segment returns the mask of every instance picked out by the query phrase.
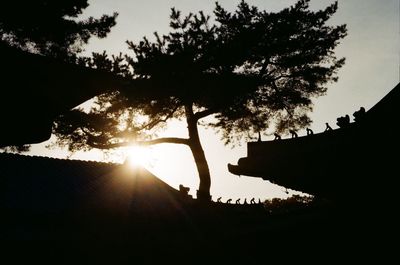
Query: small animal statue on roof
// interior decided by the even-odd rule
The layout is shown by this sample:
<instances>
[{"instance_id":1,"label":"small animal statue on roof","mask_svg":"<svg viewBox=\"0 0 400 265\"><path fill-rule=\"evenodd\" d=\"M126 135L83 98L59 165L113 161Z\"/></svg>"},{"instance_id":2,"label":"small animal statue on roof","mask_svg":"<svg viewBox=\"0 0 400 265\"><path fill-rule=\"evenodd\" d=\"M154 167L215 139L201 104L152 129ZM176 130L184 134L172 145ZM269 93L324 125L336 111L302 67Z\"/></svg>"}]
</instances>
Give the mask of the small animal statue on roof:
<instances>
[{"instance_id":1,"label":"small animal statue on roof","mask_svg":"<svg viewBox=\"0 0 400 265\"><path fill-rule=\"evenodd\" d=\"M331 126L327 123L324 124L326 125L325 132L330 131L332 130Z\"/></svg>"},{"instance_id":2,"label":"small animal statue on roof","mask_svg":"<svg viewBox=\"0 0 400 265\"><path fill-rule=\"evenodd\" d=\"M279 134L275 133L274 134L275 137L274 140L280 140L281 138L281 136Z\"/></svg>"},{"instance_id":3,"label":"small animal statue on roof","mask_svg":"<svg viewBox=\"0 0 400 265\"><path fill-rule=\"evenodd\" d=\"M186 187L181 184L179 186L179 190L180 194L187 196L188 196L188 191L189 193L190 189L189 187Z\"/></svg>"},{"instance_id":4,"label":"small animal statue on roof","mask_svg":"<svg viewBox=\"0 0 400 265\"><path fill-rule=\"evenodd\" d=\"M221 198L220 196L217 200L218 203L221 203L222 196Z\"/></svg>"},{"instance_id":5,"label":"small animal statue on roof","mask_svg":"<svg viewBox=\"0 0 400 265\"><path fill-rule=\"evenodd\" d=\"M241 198L237 199L235 203L238 204L240 204L240 199Z\"/></svg>"},{"instance_id":6,"label":"small animal statue on roof","mask_svg":"<svg viewBox=\"0 0 400 265\"><path fill-rule=\"evenodd\" d=\"M337 123L336 123L338 127L343 128L348 127L350 123L350 119L349 115L347 115L337 118Z\"/></svg>"},{"instance_id":7,"label":"small animal statue on roof","mask_svg":"<svg viewBox=\"0 0 400 265\"><path fill-rule=\"evenodd\" d=\"M299 135L295 132L297 131L291 130L289 130L290 133L292 138L297 138L298 136Z\"/></svg>"},{"instance_id":8,"label":"small animal statue on roof","mask_svg":"<svg viewBox=\"0 0 400 265\"><path fill-rule=\"evenodd\" d=\"M254 197L250 200L250 204L255 204L255 198Z\"/></svg>"},{"instance_id":9,"label":"small animal statue on roof","mask_svg":"<svg viewBox=\"0 0 400 265\"><path fill-rule=\"evenodd\" d=\"M229 199L225 202L228 204L230 204L232 201L232 199Z\"/></svg>"},{"instance_id":10,"label":"small animal statue on roof","mask_svg":"<svg viewBox=\"0 0 400 265\"><path fill-rule=\"evenodd\" d=\"M313 131L309 128L306 128L306 130L307 136L312 135L313 135Z\"/></svg>"},{"instance_id":11,"label":"small animal statue on roof","mask_svg":"<svg viewBox=\"0 0 400 265\"><path fill-rule=\"evenodd\" d=\"M360 109L359 110L354 112L353 114L354 120L355 122L359 122L363 120L365 116L365 114L366 112L364 107L360 107Z\"/></svg>"}]
</instances>

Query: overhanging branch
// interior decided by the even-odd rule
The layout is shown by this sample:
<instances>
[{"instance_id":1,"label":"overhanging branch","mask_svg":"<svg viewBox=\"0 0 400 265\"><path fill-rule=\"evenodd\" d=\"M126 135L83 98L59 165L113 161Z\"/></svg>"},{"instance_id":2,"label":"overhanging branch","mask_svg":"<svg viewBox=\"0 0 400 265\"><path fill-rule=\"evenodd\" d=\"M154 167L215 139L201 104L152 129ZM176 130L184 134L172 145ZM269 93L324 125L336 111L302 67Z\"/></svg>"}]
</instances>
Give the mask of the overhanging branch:
<instances>
[{"instance_id":1,"label":"overhanging branch","mask_svg":"<svg viewBox=\"0 0 400 265\"><path fill-rule=\"evenodd\" d=\"M165 138L160 138L152 140L144 141L138 141L133 143L139 145L143 146L147 146L159 144L165 143L180 144L184 144L188 145L189 143L189 139L184 138L168 137L163 137Z\"/></svg>"},{"instance_id":2,"label":"overhanging branch","mask_svg":"<svg viewBox=\"0 0 400 265\"><path fill-rule=\"evenodd\" d=\"M92 142L87 144L94 148L103 150L112 149L134 145L144 146L148 146L165 143L178 144L183 144L188 145L189 143L189 139L183 138L169 137L166 137L162 138L158 138L153 140L141 141L130 141L114 143L108 143L104 144Z\"/></svg>"},{"instance_id":3,"label":"overhanging branch","mask_svg":"<svg viewBox=\"0 0 400 265\"><path fill-rule=\"evenodd\" d=\"M193 117L194 117L195 120L198 120L215 113L218 111L214 108L209 108L211 109L206 109L206 110L195 113Z\"/></svg>"}]
</instances>

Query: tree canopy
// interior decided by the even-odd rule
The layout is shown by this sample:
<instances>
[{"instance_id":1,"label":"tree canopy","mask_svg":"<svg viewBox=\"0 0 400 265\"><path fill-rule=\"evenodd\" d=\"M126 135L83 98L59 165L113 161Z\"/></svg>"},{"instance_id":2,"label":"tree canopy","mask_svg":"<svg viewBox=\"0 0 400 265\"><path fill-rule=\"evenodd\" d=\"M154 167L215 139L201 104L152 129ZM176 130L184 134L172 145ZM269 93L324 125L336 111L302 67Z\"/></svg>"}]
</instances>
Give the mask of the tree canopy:
<instances>
[{"instance_id":1,"label":"tree canopy","mask_svg":"<svg viewBox=\"0 0 400 265\"><path fill-rule=\"evenodd\" d=\"M104 37L110 32L110 28L115 25L116 13L110 16L104 15L97 19L92 17L82 20L78 20L78 17L88 5L87 0L59 0L55 1L41 0L21 0L17 1L7 1L0 10L0 38L1 42L5 42L9 45L33 52L49 56L67 58L79 53L82 49L82 45L87 43L91 36Z\"/></svg>"},{"instance_id":2,"label":"tree canopy","mask_svg":"<svg viewBox=\"0 0 400 265\"><path fill-rule=\"evenodd\" d=\"M137 143L147 144L166 143L187 144L191 149L198 168L200 179L199 195L209 196L210 181L208 166L201 145L197 128L199 119L212 115L214 119L207 119L208 125L220 130L226 143L267 129L272 126L279 132L302 129L311 122L308 114L312 108L312 99L325 94L329 82L337 80L337 71L344 63L344 58L335 58L334 49L346 34L346 25L331 26L326 23L337 10L337 2L320 11L310 11L308 0L300 0L294 5L275 13L261 10L242 1L234 12L229 12L217 3L214 10L215 22L202 12L182 16L180 11L172 9L170 20L171 33L161 36L155 32L155 42L145 38L138 43L126 42L136 56L119 56L110 58L105 54L96 54L89 64L93 67L105 69L132 78L132 88L102 95L97 98L95 106L88 112L76 109L60 117L55 123L54 130L60 145L67 145L72 150L97 148L110 149ZM154 138L155 130L173 118L185 118L188 125L188 138Z\"/></svg>"}]
</instances>

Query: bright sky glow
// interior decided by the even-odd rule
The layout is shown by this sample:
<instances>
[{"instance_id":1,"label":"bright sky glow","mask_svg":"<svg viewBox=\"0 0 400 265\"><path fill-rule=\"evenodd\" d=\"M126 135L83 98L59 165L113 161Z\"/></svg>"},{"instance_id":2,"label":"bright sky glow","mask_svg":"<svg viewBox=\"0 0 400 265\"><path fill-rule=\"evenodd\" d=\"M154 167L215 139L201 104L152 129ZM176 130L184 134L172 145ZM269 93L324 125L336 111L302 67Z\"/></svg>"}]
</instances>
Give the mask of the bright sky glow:
<instances>
[{"instance_id":1,"label":"bright sky glow","mask_svg":"<svg viewBox=\"0 0 400 265\"><path fill-rule=\"evenodd\" d=\"M368 110L393 88L399 81L399 50L400 44L399 23L399 0L339 0L339 9L332 19L331 24L348 24L348 35L336 49L338 57L346 56L346 64L339 72L339 82L329 85L327 96L316 99L312 117L314 121L312 128L314 132L324 131L326 121L335 129L336 118L353 112L363 106ZM207 14L211 14L215 1L181 0L168 0L164 1L150 0L93 0L83 16L99 16L105 13L110 14L116 10L119 14L117 24L105 40L92 40L85 50L88 55L91 51L101 52L105 50L110 54L127 53L126 39L138 42L144 36L152 37L154 31L164 34L168 33L170 7L175 7L184 13L202 10ZM208 160L212 177L211 193L214 200L222 196L223 200L239 198L258 198L287 197L285 189L260 179L234 176L227 171L227 163L236 164L239 158L246 156L246 142L233 148L224 146L216 132L200 128L200 136ZM80 152L70 157L74 159L109 160L122 162L128 157L140 164L145 164L150 171L175 188L182 184L191 188L190 194L195 195L198 184L197 170L188 147L164 144L152 147L146 151L133 148L129 151L106 156L99 152L94 151L87 153ZM262 9L277 11L296 2L292 0L267 1L263 0L249 0L248 3L255 5ZM187 136L185 123L173 121L160 136L172 136L183 137ZM62 150L48 150L44 148L45 144L33 146L32 154L64 157L68 154ZM334 1L332 0L315 0L310 2L313 9L322 9ZM239 1L221 0L220 4L232 11Z\"/></svg>"},{"instance_id":2,"label":"bright sky glow","mask_svg":"<svg viewBox=\"0 0 400 265\"><path fill-rule=\"evenodd\" d=\"M152 157L150 151L150 149L144 147L138 146L132 146L123 151L125 152L128 165L134 170L140 167L149 167L150 163L151 163Z\"/></svg>"}]
</instances>

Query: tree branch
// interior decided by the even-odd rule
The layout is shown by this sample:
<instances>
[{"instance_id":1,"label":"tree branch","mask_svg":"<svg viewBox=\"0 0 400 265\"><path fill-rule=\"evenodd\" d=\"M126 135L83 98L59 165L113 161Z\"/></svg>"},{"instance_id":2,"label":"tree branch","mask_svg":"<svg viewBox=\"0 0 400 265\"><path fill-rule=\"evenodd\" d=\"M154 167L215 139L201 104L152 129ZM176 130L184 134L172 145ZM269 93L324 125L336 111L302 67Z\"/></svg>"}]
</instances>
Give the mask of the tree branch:
<instances>
[{"instance_id":1,"label":"tree branch","mask_svg":"<svg viewBox=\"0 0 400 265\"><path fill-rule=\"evenodd\" d=\"M259 77L261 77L265 74L269 61L270 60L264 59L264 61L262 65L262 67L259 73Z\"/></svg>"},{"instance_id":2,"label":"tree branch","mask_svg":"<svg viewBox=\"0 0 400 265\"><path fill-rule=\"evenodd\" d=\"M159 144L165 143L180 144L184 144L188 145L189 143L189 139L185 138L169 137L163 137L165 138L160 138L152 140L144 141L138 141L133 143L143 146L147 146Z\"/></svg>"},{"instance_id":3,"label":"tree branch","mask_svg":"<svg viewBox=\"0 0 400 265\"><path fill-rule=\"evenodd\" d=\"M283 78L293 78L296 76L292 75L288 75L282 74L277 76L271 79L274 81L276 81Z\"/></svg>"},{"instance_id":4,"label":"tree branch","mask_svg":"<svg viewBox=\"0 0 400 265\"><path fill-rule=\"evenodd\" d=\"M167 122L170 118L172 118L174 114L177 110L179 107L179 105L175 106L164 118L160 118L150 122L142 126L139 130L148 129L150 130L151 129L158 124L163 122Z\"/></svg>"},{"instance_id":5,"label":"tree branch","mask_svg":"<svg viewBox=\"0 0 400 265\"><path fill-rule=\"evenodd\" d=\"M198 112L193 115L193 118L196 120L198 120L205 117L217 112L218 111L214 108L209 108L211 109L207 109L203 111Z\"/></svg>"},{"instance_id":6,"label":"tree branch","mask_svg":"<svg viewBox=\"0 0 400 265\"><path fill-rule=\"evenodd\" d=\"M129 146L131 145L148 146L165 143L179 144L183 144L188 145L189 143L189 139L184 138L168 137L163 137L165 138L160 138L152 140L144 141L130 141L114 143L100 144L92 142L93 143L87 143L92 147L98 149L106 150L107 149L112 149Z\"/></svg>"}]
</instances>

